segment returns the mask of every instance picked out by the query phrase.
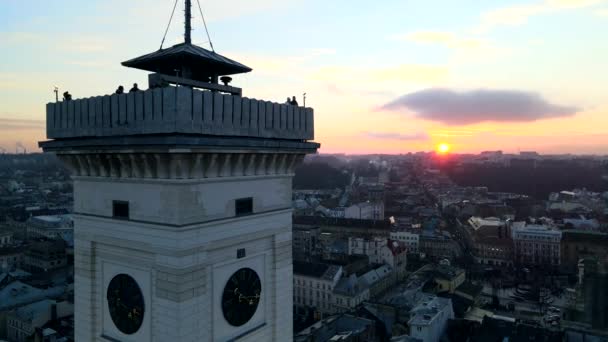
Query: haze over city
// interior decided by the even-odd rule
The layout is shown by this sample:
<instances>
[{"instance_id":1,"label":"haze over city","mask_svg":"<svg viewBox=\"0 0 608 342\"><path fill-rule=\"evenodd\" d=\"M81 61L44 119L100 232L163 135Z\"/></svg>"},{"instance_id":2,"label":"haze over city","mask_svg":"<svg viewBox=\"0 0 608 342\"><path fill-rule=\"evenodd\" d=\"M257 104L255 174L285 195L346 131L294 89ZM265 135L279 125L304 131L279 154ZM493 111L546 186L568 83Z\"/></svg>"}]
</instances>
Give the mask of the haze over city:
<instances>
[{"instance_id":1,"label":"haze over city","mask_svg":"<svg viewBox=\"0 0 608 342\"><path fill-rule=\"evenodd\" d=\"M584 341L608 342L608 101L605 96L607 48L603 43L608 23L608 0L362 1L243 0L227 1L176 0L36 1L3 1L0 5L0 342L169 341L419 342Z\"/></svg>"},{"instance_id":2,"label":"haze over city","mask_svg":"<svg viewBox=\"0 0 608 342\"><path fill-rule=\"evenodd\" d=\"M441 143L449 144L453 153L474 153L486 150L533 150L543 153L604 154L608 146L608 108L604 87L608 78L608 69L600 67L608 58L608 46L603 43L608 27L608 2L599 0L493 1L385 1L380 5L374 2L264 0L260 1L202 1L215 51L253 67L253 72L235 77L235 82L245 89L244 96L283 102L287 96L296 96L302 104L302 93L307 92L306 104L315 108L316 141L322 141L321 153L402 153L433 150ZM173 5L172 1L74 1L32 2L4 1L0 6L0 43L3 47L0 69L0 145L11 152L19 142L30 151L38 151L37 142L44 139L44 103L54 101L53 86L70 91L75 99L113 92L118 85L146 84L146 74L122 67L119 63L159 46ZM183 3L179 3L165 42L165 48L182 41ZM209 49L199 13L193 11L193 42Z\"/></svg>"}]
</instances>

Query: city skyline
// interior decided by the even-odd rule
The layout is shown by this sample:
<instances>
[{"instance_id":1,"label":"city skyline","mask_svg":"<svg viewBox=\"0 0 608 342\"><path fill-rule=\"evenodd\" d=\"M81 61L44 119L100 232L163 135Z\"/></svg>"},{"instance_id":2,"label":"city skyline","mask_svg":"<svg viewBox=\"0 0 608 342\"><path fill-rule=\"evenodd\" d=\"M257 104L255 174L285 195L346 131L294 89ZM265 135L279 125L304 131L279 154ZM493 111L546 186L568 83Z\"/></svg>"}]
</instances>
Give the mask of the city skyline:
<instances>
[{"instance_id":1,"label":"city skyline","mask_svg":"<svg viewBox=\"0 0 608 342\"><path fill-rule=\"evenodd\" d=\"M595 67L608 57L608 49L599 43L608 25L608 2L595 0L553 0L510 3L490 1L479 4L470 0L458 6L439 1L407 3L392 1L379 8L370 3L333 3L265 0L260 2L202 3L216 51L254 68L252 73L235 77L234 84L243 87L245 96L283 102L287 96L296 95L301 104L303 92L307 92L307 104L315 108L317 140L323 142L320 153L402 153L433 150L438 143L449 143L454 153L479 152L485 150L533 150L543 153L604 154L608 145L608 135L605 131L608 105L602 97L602 83L608 80L608 71ZM0 145L11 152L19 142L30 151L37 151L37 141L45 140L44 103L54 101L53 86L70 91L75 98L112 93L119 84L129 88L135 82L146 88L147 73L121 67L120 62L153 50L159 46L173 5L173 1L90 1L85 6L75 1L41 2L35 7L16 2L2 3L0 42L6 49L0 67ZM179 2L164 48L182 41L182 6ZM209 48L195 3L193 42Z\"/></svg>"}]
</instances>

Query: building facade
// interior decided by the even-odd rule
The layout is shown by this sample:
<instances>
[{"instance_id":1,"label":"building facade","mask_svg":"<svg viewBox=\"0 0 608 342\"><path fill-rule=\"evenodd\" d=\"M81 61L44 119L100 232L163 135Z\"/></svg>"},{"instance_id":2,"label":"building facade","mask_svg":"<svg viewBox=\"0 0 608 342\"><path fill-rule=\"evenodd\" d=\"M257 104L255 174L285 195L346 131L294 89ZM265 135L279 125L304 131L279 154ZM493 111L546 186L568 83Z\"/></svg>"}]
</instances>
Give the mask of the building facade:
<instances>
[{"instance_id":1,"label":"building facade","mask_svg":"<svg viewBox=\"0 0 608 342\"><path fill-rule=\"evenodd\" d=\"M352 205L344 209L344 218L349 219L372 220L384 220L384 206L383 202L379 201L371 202L368 201Z\"/></svg>"},{"instance_id":2,"label":"building facade","mask_svg":"<svg viewBox=\"0 0 608 342\"><path fill-rule=\"evenodd\" d=\"M66 302L58 302L54 300L44 299L44 300L32 303L14 310L9 313L6 318L7 328L7 336L10 342L23 342L32 341L37 328L41 327L52 319L56 319L73 315L73 304Z\"/></svg>"},{"instance_id":3,"label":"building facade","mask_svg":"<svg viewBox=\"0 0 608 342\"><path fill-rule=\"evenodd\" d=\"M0 274L4 271L10 270L21 267L23 263L24 255L23 248L17 247L0 247Z\"/></svg>"},{"instance_id":4,"label":"building facade","mask_svg":"<svg viewBox=\"0 0 608 342\"><path fill-rule=\"evenodd\" d=\"M601 260L591 257L582 260L583 271L582 278L582 293L584 301L584 312L585 320L590 323L592 328L605 331L608 327L608 294L606 290L608 286L608 259Z\"/></svg>"},{"instance_id":5,"label":"building facade","mask_svg":"<svg viewBox=\"0 0 608 342\"><path fill-rule=\"evenodd\" d=\"M398 241L405 243L406 247L407 247L408 253L419 253L419 240L420 238L418 233L416 233L405 231L391 231L390 234L390 239Z\"/></svg>"},{"instance_id":6,"label":"building facade","mask_svg":"<svg viewBox=\"0 0 608 342\"><path fill-rule=\"evenodd\" d=\"M34 273L43 272L47 272L67 266L66 243L62 240L56 240L54 241L47 241L37 242L28 247L25 253L23 261L23 267L28 271Z\"/></svg>"},{"instance_id":7,"label":"building facade","mask_svg":"<svg viewBox=\"0 0 608 342\"><path fill-rule=\"evenodd\" d=\"M357 341L374 342L380 340L376 333L375 322L371 320L346 314L341 314L328 317L321 320L301 331L294 337L293 341L298 342L325 341Z\"/></svg>"},{"instance_id":8,"label":"building facade","mask_svg":"<svg viewBox=\"0 0 608 342\"><path fill-rule=\"evenodd\" d=\"M497 218L487 218L471 217L468 221L468 227L466 233L467 242L471 248L476 261L481 264L496 266L513 266L514 253L513 240L507 222L501 220Z\"/></svg>"},{"instance_id":9,"label":"building facade","mask_svg":"<svg viewBox=\"0 0 608 342\"><path fill-rule=\"evenodd\" d=\"M321 231L320 227L314 226L307 226L293 225L293 256L294 260L310 262L321 257L323 250L321 240Z\"/></svg>"},{"instance_id":10,"label":"building facade","mask_svg":"<svg viewBox=\"0 0 608 342\"><path fill-rule=\"evenodd\" d=\"M420 252L425 253L427 257L437 260L444 259L452 260L462 255L462 249L458 243L450 237L438 234L422 234L420 237Z\"/></svg>"},{"instance_id":11,"label":"building facade","mask_svg":"<svg viewBox=\"0 0 608 342\"><path fill-rule=\"evenodd\" d=\"M409 336L416 338L424 342L431 342L440 341L442 336L445 334L447 328L448 320L454 319L454 314L451 299L427 295L426 299L422 301L410 311L410 318L407 325L411 328Z\"/></svg>"},{"instance_id":12,"label":"building facade","mask_svg":"<svg viewBox=\"0 0 608 342\"><path fill-rule=\"evenodd\" d=\"M294 293L294 306L305 306L315 308L318 313L322 316L335 313L336 311L333 293L334 289L340 280L343 274L343 269L339 266L324 264L318 264L299 262L294 262L294 274L293 279Z\"/></svg>"},{"instance_id":13,"label":"building facade","mask_svg":"<svg viewBox=\"0 0 608 342\"><path fill-rule=\"evenodd\" d=\"M512 235L514 246L515 263L522 265L538 265L559 266L561 256L560 256L562 232L543 225L526 225L521 223L512 225Z\"/></svg>"},{"instance_id":14,"label":"building facade","mask_svg":"<svg viewBox=\"0 0 608 342\"><path fill-rule=\"evenodd\" d=\"M353 309L365 301L369 300L371 295L369 284L361 278L356 276L356 274L351 274L350 276L342 278L335 287L333 293L336 311L340 313L347 312Z\"/></svg>"},{"instance_id":15,"label":"building facade","mask_svg":"<svg viewBox=\"0 0 608 342\"><path fill-rule=\"evenodd\" d=\"M578 264L581 259L592 258L596 258L600 260L608 260L608 234L588 231L566 230L562 232L561 246L560 250L561 262L560 268L565 271L575 274L578 270Z\"/></svg>"}]
</instances>

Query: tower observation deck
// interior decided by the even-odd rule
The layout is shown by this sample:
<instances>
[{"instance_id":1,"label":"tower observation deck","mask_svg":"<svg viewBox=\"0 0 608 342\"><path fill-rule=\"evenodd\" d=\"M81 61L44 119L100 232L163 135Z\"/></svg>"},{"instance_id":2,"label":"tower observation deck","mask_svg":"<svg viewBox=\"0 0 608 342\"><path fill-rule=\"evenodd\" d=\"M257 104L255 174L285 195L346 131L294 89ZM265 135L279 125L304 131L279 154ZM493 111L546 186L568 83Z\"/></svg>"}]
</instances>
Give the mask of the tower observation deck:
<instances>
[{"instance_id":1,"label":"tower observation deck","mask_svg":"<svg viewBox=\"0 0 608 342\"><path fill-rule=\"evenodd\" d=\"M186 23L185 42L123 62L124 66L149 71L149 90L120 94L105 95L48 103L46 107L47 138L51 140L38 144L46 151L59 152L66 149L91 147L102 148L121 145L130 146L163 146L232 148L236 147L272 149L281 148L308 153L316 151L320 144L310 142L314 137L314 110L309 108L243 97L241 88L228 85L231 79L228 75L250 72L251 68L214 52L192 44L190 37L190 0L186 0ZM220 78L224 84L218 84Z\"/></svg>"}]
</instances>

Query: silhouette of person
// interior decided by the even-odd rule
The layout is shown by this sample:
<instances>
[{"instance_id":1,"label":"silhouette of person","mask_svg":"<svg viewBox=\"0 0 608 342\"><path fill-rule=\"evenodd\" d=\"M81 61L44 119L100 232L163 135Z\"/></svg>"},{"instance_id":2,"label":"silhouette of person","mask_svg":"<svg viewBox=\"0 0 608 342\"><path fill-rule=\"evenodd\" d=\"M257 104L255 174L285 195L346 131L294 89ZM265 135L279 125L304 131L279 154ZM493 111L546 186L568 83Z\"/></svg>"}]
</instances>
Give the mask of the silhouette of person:
<instances>
[{"instance_id":1,"label":"silhouette of person","mask_svg":"<svg viewBox=\"0 0 608 342\"><path fill-rule=\"evenodd\" d=\"M67 91L66 90L63 94L63 99L64 101L68 101L72 100L72 95Z\"/></svg>"},{"instance_id":2,"label":"silhouette of person","mask_svg":"<svg viewBox=\"0 0 608 342\"><path fill-rule=\"evenodd\" d=\"M293 105L298 106L298 103L295 96L293 96L291 101L290 104Z\"/></svg>"},{"instance_id":3,"label":"silhouette of person","mask_svg":"<svg viewBox=\"0 0 608 342\"><path fill-rule=\"evenodd\" d=\"M131 93L132 92L136 92L141 90L138 87L137 83L134 83L132 88L131 88L129 92Z\"/></svg>"},{"instance_id":4,"label":"silhouette of person","mask_svg":"<svg viewBox=\"0 0 608 342\"><path fill-rule=\"evenodd\" d=\"M121 85L117 88L116 93L117 94L124 94L124 87Z\"/></svg>"},{"instance_id":5,"label":"silhouette of person","mask_svg":"<svg viewBox=\"0 0 608 342\"><path fill-rule=\"evenodd\" d=\"M286 104L291 104L291 100L288 96L287 99L285 103Z\"/></svg>"}]
</instances>

